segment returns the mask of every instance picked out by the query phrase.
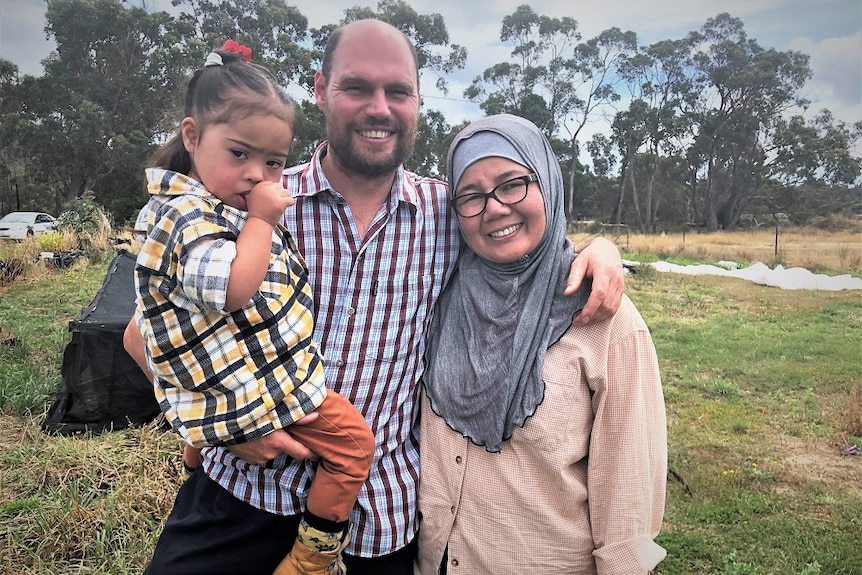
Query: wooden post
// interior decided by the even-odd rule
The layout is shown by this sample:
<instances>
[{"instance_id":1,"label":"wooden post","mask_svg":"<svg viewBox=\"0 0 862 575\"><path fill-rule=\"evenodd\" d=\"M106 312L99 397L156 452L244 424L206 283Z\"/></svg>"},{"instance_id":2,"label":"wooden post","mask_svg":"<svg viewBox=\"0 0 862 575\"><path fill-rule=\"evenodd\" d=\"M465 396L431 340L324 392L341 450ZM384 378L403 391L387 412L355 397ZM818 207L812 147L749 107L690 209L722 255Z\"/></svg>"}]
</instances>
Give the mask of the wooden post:
<instances>
[{"instance_id":1,"label":"wooden post","mask_svg":"<svg viewBox=\"0 0 862 575\"><path fill-rule=\"evenodd\" d=\"M775 234L774 251L774 255L776 259L776 261L778 256L779 238L779 225L777 221L776 220L775 229Z\"/></svg>"}]
</instances>

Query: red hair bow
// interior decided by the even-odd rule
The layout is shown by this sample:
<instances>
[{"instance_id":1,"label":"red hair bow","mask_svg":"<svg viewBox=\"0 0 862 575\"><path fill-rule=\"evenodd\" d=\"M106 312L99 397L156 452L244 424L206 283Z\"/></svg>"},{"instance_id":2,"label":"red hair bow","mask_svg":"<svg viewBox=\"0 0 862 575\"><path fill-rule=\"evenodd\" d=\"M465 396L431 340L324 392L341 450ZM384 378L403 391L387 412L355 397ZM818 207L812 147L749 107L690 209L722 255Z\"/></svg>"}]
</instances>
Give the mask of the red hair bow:
<instances>
[{"instance_id":1,"label":"red hair bow","mask_svg":"<svg viewBox=\"0 0 862 575\"><path fill-rule=\"evenodd\" d=\"M232 39L229 39L223 44L222 49L223 50L240 54L247 63L250 62L252 52L251 48L245 46L238 43Z\"/></svg>"}]
</instances>

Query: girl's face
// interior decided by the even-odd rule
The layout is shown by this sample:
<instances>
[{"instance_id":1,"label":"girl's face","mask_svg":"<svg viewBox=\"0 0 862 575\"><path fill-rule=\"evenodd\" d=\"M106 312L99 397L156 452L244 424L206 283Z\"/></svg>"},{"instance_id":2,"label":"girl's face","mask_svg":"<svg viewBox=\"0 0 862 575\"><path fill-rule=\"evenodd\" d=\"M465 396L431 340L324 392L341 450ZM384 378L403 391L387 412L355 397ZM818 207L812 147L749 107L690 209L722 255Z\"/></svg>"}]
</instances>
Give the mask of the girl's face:
<instances>
[{"instance_id":1,"label":"girl's face","mask_svg":"<svg viewBox=\"0 0 862 575\"><path fill-rule=\"evenodd\" d=\"M546 230L546 219L544 201L538 182L530 182L527 188L527 196L521 201L511 205L504 205L492 197L488 197L485 209L480 215L469 218L458 216L459 225L465 241L481 258L498 263L510 263L516 261L536 248ZM475 162L465 170L459 182L455 196L471 193L486 193L502 183L517 177L530 174L531 170L509 159L497 157L490 157Z\"/></svg>"},{"instance_id":2,"label":"girl's face","mask_svg":"<svg viewBox=\"0 0 862 575\"><path fill-rule=\"evenodd\" d=\"M185 118L180 126L185 147L191 157L192 166L189 175L203 184L208 191L228 205L244 211L248 210L246 196L256 184L262 181L279 181L286 163L294 132L289 123L271 115L258 114L232 122L207 125L203 131L190 116Z\"/></svg>"}]
</instances>

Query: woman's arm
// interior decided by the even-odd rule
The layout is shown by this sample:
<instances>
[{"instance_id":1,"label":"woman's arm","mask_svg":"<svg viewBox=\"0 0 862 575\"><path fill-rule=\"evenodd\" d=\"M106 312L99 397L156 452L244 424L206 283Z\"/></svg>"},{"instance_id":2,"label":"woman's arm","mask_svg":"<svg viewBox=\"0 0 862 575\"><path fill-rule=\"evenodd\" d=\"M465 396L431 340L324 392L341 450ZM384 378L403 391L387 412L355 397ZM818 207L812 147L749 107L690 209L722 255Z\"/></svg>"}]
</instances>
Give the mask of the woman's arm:
<instances>
[{"instance_id":1,"label":"woman's arm","mask_svg":"<svg viewBox=\"0 0 862 575\"><path fill-rule=\"evenodd\" d=\"M597 389L593 399L595 417L591 437L588 469L590 520L593 535L598 575L645 575L665 557L666 551L653 541L660 529L664 511L667 476L667 446L666 417L658 363L653 342L645 324L627 297L614 318L607 358L607 378Z\"/></svg>"}]
</instances>

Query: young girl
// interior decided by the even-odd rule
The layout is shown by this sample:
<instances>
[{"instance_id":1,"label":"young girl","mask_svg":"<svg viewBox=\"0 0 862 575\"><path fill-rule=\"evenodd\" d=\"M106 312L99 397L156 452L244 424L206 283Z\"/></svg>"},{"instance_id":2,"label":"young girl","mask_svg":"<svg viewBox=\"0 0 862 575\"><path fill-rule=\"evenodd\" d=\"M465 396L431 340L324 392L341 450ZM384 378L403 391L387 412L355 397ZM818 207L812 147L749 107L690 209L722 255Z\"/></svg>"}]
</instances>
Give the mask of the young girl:
<instances>
[{"instance_id":1,"label":"young girl","mask_svg":"<svg viewBox=\"0 0 862 575\"><path fill-rule=\"evenodd\" d=\"M294 108L290 99L266 69L249 62L250 50L231 41L209 54L204 67L193 74L186 93L184 115L177 134L154 155L153 166L145 172L151 198L139 217L149 232L136 262L137 323L143 338L147 367L152 373L157 398L170 423L190 445L184 454L184 465L196 466L199 447L247 442L287 426L315 411L319 415L310 423L292 427L291 433L321 458L292 550L276 569L276 574L328 574L346 540L349 515L370 468L375 442L365 420L345 398L325 389L322 359L313 339L313 309L305 262L280 220L292 200L279 182L293 137Z\"/></svg>"}]
</instances>

